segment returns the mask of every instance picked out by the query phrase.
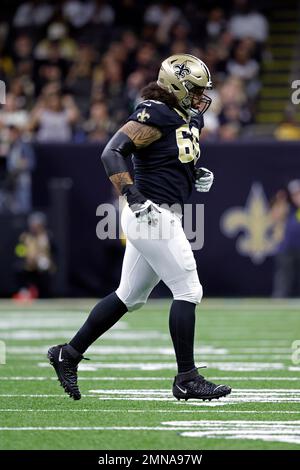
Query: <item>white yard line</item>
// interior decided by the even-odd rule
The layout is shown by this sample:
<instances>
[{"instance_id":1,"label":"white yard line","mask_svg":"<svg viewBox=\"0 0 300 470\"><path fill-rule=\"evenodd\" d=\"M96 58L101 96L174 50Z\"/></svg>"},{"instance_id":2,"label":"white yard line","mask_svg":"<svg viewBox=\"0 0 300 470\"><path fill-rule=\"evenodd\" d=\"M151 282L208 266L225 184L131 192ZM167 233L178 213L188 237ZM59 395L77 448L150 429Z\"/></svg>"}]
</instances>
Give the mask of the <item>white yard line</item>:
<instances>
[{"instance_id":1,"label":"white yard line","mask_svg":"<svg viewBox=\"0 0 300 470\"><path fill-rule=\"evenodd\" d=\"M151 413L149 414L158 413L164 413L168 414L179 413L193 413L194 416L196 412L197 413L212 413L239 414L281 414L283 415L288 414L300 414L300 411L289 411L269 410L265 411L243 410L213 410L209 409L205 410L197 409L199 410L170 410L154 409L144 410L116 409L103 409L99 408L97 409L59 409L59 413L60 412L76 412L74 413L82 412L95 413L93 412L106 413ZM1 413L9 412L27 412L38 412L45 413L52 412L57 413L58 409L4 409L0 409Z\"/></svg>"},{"instance_id":2,"label":"white yard line","mask_svg":"<svg viewBox=\"0 0 300 470\"><path fill-rule=\"evenodd\" d=\"M176 366L175 362L169 362L164 362L92 362L88 364L80 363L79 368L80 371L95 371L105 369L138 370L148 371L169 370L176 371ZM222 361L214 362L206 361L205 365L209 368L223 371L246 372L271 371L288 369L283 363L273 362L220 362ZM37 367L46 368L50 367L48 362L39 362Z\"/></svg>"},{"instance_id":3,"label":"white yard line","mask_svg":"<svg viewBox=\"0 0 300 470\"><path fill-rule=\"evenodd\" d=\"M235 395L239 395L266 394L264 395L281 394L300 395L300 389L287 389L259 388L259 389L255 388L251 388L243 389L239 388L234 391ZM170 393L170 389L160 388L156 388L158 389L152 388L154 389L104 389L90 390L90 393L107 393L124 394L128 393L135 394L150 394L152 393L157 394Z\"/></svg>"},{"instance_id":4,"label":"white yard line","mask_svg":"<svg viewBox=\"0 0 300 470\"><path fill-rule=\"evenodd\" d=\"M35 427L31 427L0 427L0 431L85 431L83 430L90 431L107 431L111 430L116 431L116 430L123 431L139 431L143 430L150 431L177 431L178 429L177 427L171 428L166 429L165 427L161 427L157 426L156 427L146 426L130 427L132 426L112 426L110 427L100 426L78 427L80 426L67 427L61 426Z\"/></svg>"},{"instance_id":5,"label":"white yard line","mask_svg":"<svg viewBox=\"0 0 300 470\"><path fill-rule=\"evenodd\" d=\"M174 351L173 347L155 346L120 346L116 344L111 346L91 346L88 352L89 354L110 355L150 355L167 355L174 356ZM36 354L40 353L41 354L47 352L48 346L8 346L7 351L15 354L19 353L22 354L31 353ZM228 350L224 348L216 348L212 346L204 346L195 348L195 354L222 355L228 354ZM291 352L291 348L286 351ZM285 350L280 352L286 352ZM151 332L156 333L160 332Z\"/></svg>"},{"instance_id":6,"label":"white yard line","mask_svg":"<svg viewBox=\"0 0 300 470\"><path fill-rule=\"evenodd\" d=\"M275 436L283 434L294 436L300 439L300 426L299 421L264 421L218 420L214 421L210 420L203 420L199 421L172 421L162 422L160 426L40 426L0 427L0 431L67 431L100 430L107 431L111 430L118 431L140 431L144 430L149 431L185 431L190 429L197 432L197 428L201 429L201 433L205 436L209 433L213 433L219 435L226 435L233 432L243 435L245 439L249 433L254 432L258 435L263 435L267 433Z\"/></svg>"},{"instance_id":7,"label":"white yard line","mask_svg":"<svg viewBox=\"0 0 300 470\"><path fill-rule=\"evenodd\" d=\"M210 380L223 381L263 381L299 381L299 377L271 377L267 376L255 377L251 376L244 377L246 376L217 376L209 377ZM80 377L79 381L124 381L128 382L133 381L171 381L173 378L173 376L167 377L129 377L131 376L123 377L112 376L110 377ZM35 376L0 376L0 381L57 381L57 377Z\"/></svg>"},{"instance_id":8,"label":"white yard line","mask_svg":"<svg viewBox=\"0 0 300 470\"><path fill-rule=\"evenodd\" d=\"M200 407L202 406L217 407L228 405L233 405L244 403L291 403L300 403L300 389L236 389L229 396L212 402L204 402L197 400L190 400L189 405ZM140 390L130 389L98 389L94 390L89 390L89 394L82 395L88 398L97 398L102 401L127 401L174 402L174 397L169 389L144 389ZM48 398L55 397L66 398L65 394L0 394L0 397L7 398Z\"/></svg>"},{"instance_id":9,"label":"white yard line","mask_svg":"<svg viewBox=\"0 0 300 470\"><path fill-rule=\"evenodd\" d=\"M51 397L60 398L67 398L66 395L67 394L0 394L0 397L5 398L10 398L14 397L19 398L53 398ZM94 398L99 397L97 395L85 394L80 395L83 397L90 398Z\"/></svg>"},{"instance_id":10,"label":"white yard line","mask_svg":"<svg viewBox=\"0 0 300 470\"><path fill-rule=\"evenodd\" d=\"M74 330L62 331L58 330L52 331L45 331L41 332L34 330L19 330L13 331L1 332L1 339L4 340L12 339L17 340L40 340L62 338L68 338L74 336ZM169 339L169 334L151 330L133 330L127 331L122 329L118 330L118 328L113 328L104 334L104 338L109 339L129 341L134 340L158 339L160 340ZM31 349L30 347L27 349Z\"/></svg>"}]
</instances>

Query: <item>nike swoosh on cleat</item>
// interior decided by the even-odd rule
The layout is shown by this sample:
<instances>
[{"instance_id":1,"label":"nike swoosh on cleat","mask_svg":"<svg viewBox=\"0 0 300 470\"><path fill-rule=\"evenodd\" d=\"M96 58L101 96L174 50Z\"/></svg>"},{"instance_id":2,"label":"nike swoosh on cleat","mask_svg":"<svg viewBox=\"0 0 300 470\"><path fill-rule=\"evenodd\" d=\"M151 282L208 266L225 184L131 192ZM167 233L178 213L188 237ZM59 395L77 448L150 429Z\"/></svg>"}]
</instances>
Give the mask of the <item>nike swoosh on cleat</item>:
<instances>
[{"instance_id":1,"label":"nike swoosh on cleat","mask_svg":"<svg viewBox=\"0 0 300 470\"><path fill-rule=\"evenodd\" d=\"M59 362L63 362L64 360L62 357L62 349L61 347L59 354L59 359L58 357Z\"/></svg>"},{"instance_id":2,"label":"nike swoosh on cleat","mask_svg":"<svg viewBox=\"0 0 300 470\"><path fill-rule=\"evenodd\" d=\"M214 392L219 388L225 386L223 385L218 385L214 390Z\"/></svg>"},{"instance_id":3,"label":"nike swoosh on cleat","mask_svg":"<svg viewBox=\"0 0 300 470\"><path fill-rule=\"evenodd\" d=\"M177 385L176 386L182 393L186 394L187 392L187 390L185 389L183 389Z\"/></svg>"}]
</instances>

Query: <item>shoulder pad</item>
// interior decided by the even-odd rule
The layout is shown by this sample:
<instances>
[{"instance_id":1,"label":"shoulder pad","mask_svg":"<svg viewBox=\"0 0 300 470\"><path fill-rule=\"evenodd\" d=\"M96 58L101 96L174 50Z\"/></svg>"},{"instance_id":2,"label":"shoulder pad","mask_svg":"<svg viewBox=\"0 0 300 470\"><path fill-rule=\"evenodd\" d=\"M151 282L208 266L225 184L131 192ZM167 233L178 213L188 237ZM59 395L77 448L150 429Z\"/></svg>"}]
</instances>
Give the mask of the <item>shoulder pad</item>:
<instances>
[{"instance_id":1,"label":"shoulder pad","mask_svg":"<svg viewBox=\"0 0 300 470\"><path fill-rule=\"evenodd\" d=\"M139 103L135 110L127 120L127 122L131 120L139 122L143 124L150 125L160 128L163 132L163 129L169 130L173 127L177 128L186 122L183 119L174 109L170 108L165 104L159 101L153 100L146 100L140 103Z\"/></svg>"}]
</instances>

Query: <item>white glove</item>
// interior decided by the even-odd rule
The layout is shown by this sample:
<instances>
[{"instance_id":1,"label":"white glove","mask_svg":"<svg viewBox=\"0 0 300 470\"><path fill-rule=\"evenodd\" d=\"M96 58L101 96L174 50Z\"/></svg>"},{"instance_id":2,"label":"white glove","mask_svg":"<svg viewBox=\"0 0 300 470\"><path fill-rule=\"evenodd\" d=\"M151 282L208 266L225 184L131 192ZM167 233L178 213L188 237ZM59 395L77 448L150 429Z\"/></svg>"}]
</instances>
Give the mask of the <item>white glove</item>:
<instances>
[{"instance_id":1,"label":"white glove","mask_svg":"<svg viewBox=\"0 0 300 470\"><path fill-rule=\"evenodd\" d=\"M202 167L203 168L194 168L195 186L196 190L199 192L208 192L210 189L212 185L214 180L214 176L212 172L211 171L207 169Z\"/></svg>"},{"instance_id":2,"label":"white glove","mask_svg":"<svg viewBox=\"0 0 300 470\"><path fill-rule=\"evenodd\" d=\"M158 215L161 211L159 210L158 206L141 194L134 184L129 184L123 187L122 194L125 196L129 206L132 211L137 219L138 222L146 222L150 225L156 225L158 221Z\"/></svg>"},{"instance_id":3,"label":"white glove","mask_svg":"<svg viewBox=\"0 0 300 470\"><path fill-rule=\"evenodd\" d=\"M155 226L158 222L158 214L161 212L157 206L151 200L147 200L143 203L133 204L130 208L135 215L139 223L144 222L148 223L148 225L150 225Z\"/></svg>"}]
</instances>

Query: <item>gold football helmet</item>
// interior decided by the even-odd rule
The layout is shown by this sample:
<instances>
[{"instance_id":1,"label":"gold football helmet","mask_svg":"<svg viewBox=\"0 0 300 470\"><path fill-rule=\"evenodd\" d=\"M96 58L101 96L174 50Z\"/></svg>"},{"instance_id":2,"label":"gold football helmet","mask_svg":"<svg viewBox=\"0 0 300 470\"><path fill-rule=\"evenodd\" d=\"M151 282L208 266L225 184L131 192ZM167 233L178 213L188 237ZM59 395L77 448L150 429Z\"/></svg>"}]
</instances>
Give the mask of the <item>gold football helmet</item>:
<instances>
[{"instance_id":1,"label":"gold football helmet","mask_svg":"<svg viewBox=\"0 0 300 470\"><path fill-rule=\"evenodd\" d=\"M193 55L187 54L177 54L169 57L162 62L158 77L157 84L162 88L173 94L176 98L180 107L187 113L190 114L194 111L203 113L207 110L211 103L211 98L204 94L204 90L212 88L211 76L208 68L205 63Z\"/></svg>"}]
</instances>

